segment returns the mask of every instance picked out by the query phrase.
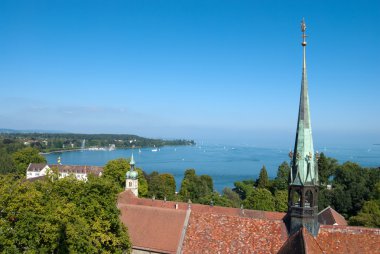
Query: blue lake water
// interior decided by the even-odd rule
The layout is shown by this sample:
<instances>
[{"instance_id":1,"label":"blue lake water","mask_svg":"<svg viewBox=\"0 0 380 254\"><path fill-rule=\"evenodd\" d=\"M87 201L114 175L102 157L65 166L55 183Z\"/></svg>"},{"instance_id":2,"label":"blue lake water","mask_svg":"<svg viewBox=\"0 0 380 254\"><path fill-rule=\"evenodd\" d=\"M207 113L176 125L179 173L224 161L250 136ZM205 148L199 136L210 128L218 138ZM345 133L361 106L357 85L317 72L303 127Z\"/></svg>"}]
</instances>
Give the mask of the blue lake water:
<instances>
[{"instance_id":1,"label":"blue lake water","mask_svg":"<svg viewBox=\"0 0 380 254\"><path fill-rule=\"evenodd\" d=\"M233 182L248 179L257 178L261 168L265 165L270 177L275 177L279 165L284 161L289 161L288 154L288 149L262 148L246 146L210 145L200 146L188 146L162 147L158 152L152 152L152 148L142 148L140 154L137 148L133 150L134 155L137 167L141 168L148 173L155 171L162 173L170 173L174 175L177 185L177 189L179 189L183 174L186 169L194 168L198 174L208 174L213 178L215 189L220 191L225 187L233 187ZM132 151L131 149L119 149L111 151L76 151L60 153L55 153L44 155L49 163L56 164L58 156L60 156L62 164L73 165L92 165L103 166L110 160L118 158L130 158ZM322 148L316 149L328 156L335 158L341 163L348 161L352 161L357 163L364 167L380 167L380 146L373 145L369 147L355 148Z\"/></svg>"}]
</instances>

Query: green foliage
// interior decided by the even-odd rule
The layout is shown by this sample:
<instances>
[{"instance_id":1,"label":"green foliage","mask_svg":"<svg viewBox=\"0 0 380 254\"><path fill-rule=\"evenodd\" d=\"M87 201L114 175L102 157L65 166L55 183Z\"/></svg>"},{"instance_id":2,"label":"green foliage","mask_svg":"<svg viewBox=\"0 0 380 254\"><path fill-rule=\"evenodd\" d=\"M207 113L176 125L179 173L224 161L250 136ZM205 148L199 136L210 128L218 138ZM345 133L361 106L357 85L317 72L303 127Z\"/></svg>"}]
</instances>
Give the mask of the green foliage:
<instances>
[{"instance_id":1,"label":"green foliage","mask_svg":"<svg viewBox=\"0 0 380 254\"><path fill-rule=\"evenodd\" d=\"M123 158L118 158L120 159L111 160L105 165L103 173L103 177L107 178L114 182L119 188L121 191L125 186L125 180L126 172L130 169L129 160L127 160Z\"/></svg>"},{"instance_id":2,"label":"green foliage","mask_svg":"<svg viewBox=\"0 0 380 254\"><path fill-rule=\"evenodd\" d=\"M34 182L18 180L12 175L0 176L0 253L121 253L130 252L131 246L126 229L122 224L119 218L119 212L116 206L116 196L118 189L111 180L90 176L87 182L79 181L71 177L53 181L48 178Z\"/></svg>"},{"instance_id":3,"label":"green foliage","mask_svg":"<svg viewBox=\"0 0 380 254\"><path fill-rule=\"evenodd\" d=\"M13 159L11 155L6 152L5 149L0 149L0 174L13 173L17 172L16 171L16 167Z\"/></svg>"},{"instance_id":4,"label":"green foliage","mask_svg":"<svg viewBox=\"0 0 380 254\"><path fill-rule=\"evenodd\" d=\"M271 211L275 211L275 202L271 192L268 190L264 188L258 188L251 192L243 202L244 206L244 208L258 210Z\"/></svg>"},{"instance_id":5,"label":"green foliage","mask_svg":"<svg viewBox=\"0 0 380 254\"><path fill-rule=\"evenodd\" d=\"M145 173L142 169L138 168L136 168L136 170L138 173L138 191L139 197L147 197L148 195L148 183L146 178L145 177Z\"/></svg>"},{"instance_id":6,"label":"green foliage","mask_svg":"<svg viewBox=\"0 0 380 254\"><path fill-rule=\"evenodd\" d=\"M111 144L114 144L118 148L148 147L174 146L177 145L193 145L196 143L192 140L174 140L152 139L140 137L135 135L123 134L82 134L60 133L0 133L0 139L5 140L6 143L14 142L22 145L22 142L29 142L31 147L35 148L41 151L47 152L61 150L80 149L84 138L86 141L86 147L107 147Z\"/></svg>"},{"instance_id":7,"label":"green foliage","mask_svg":"<svg viewBox=\"0 0 380 254\"><path fill-rule=\"evenodd\" d=\"M352 225L358 226L375 227L380 228L380 200L371 200L365 202L362 208L358 214L358 215L354 216L349 219L349 224Z\"/></svg>"},{"instance_id":8,"label":"green foliage","mask_svg":"<svg viewBox=\"0 0 380 254\"><path fill-rule=\"evenodd\" d=\"M288 163L287 162L283 162L279 167L277 173L277 175L273 182L273 186L274 192L277 190L287 190L288 188L288 183L290 171L290 167Z\"/></svg>"},{"instance_id":9,"label":"green foliage","mask_svg":"<svg viewBox=\"0 0 380 254\"><path fill-rule=\"evenodd\" d=\"M357 213L361 208L366 200L369 200L370 195L371 191L369 188L369 169L361 168L358 164L347 162L337 168L334 180L333 201L333 206L336 207L337 211L345 214L349 217L357 214ZM380 182L380 179L376 180Z\"/></svg>"},{"instance_id":10,"label":"green foliage","mask_svg":"<svg viewBox=\"0 0 380 254\"><path fill-rule=\"evenodd\" d=\"M238 194L231 189L226 187L226 188L223 189L223 196L231 201L233 207L238 208L239 208L242 202Z\"/></svg>"},{"instance_id":11,"label":"green foliage","mask_svg":"<svg viewBox=\"0 0 380 254\"><path fill-rule=\"evenodd\" d=\"M228 207L234 207L232 201L225 196L220 195L218 192L213 192L199 199L199 203L207 205L219 206Z\"/></svg>"},{"instance_id":12,"label":"green foliage","mask_svg":"<svg viewBox=\"0 0 380 254\"><path fill-rule=\"evenodd\" d=\"M244 180L240 182L235 182L234 185L233 191L237 193L239 196L241 200L245 200L250 193L253 192L253 191L255 187L255 181L253 180Z\"/></svg>"},{"instance_id":13,"label":"green foliage","mask_svg":"<svg viewBox=\"0 0 380 254\"><path fill-rule=\"evenodd\" d=\"M326 189L326 187L322 186L321 186L319 191L318 198L318 207L319 211L321 211L327 207L333 205L333 197L334 199L333 191L331 190ZM336 207L335 208L336 210Z\"/></svg>"},{"instance_id":14,"label":"green foliage","mask_svg":"<svg viewBox=\"0 0 380 254\"><path fill-rule=\"evenodd\" d=\"M326 184L328 183L328 179L335 174L335 172L338 166L338 163L336 159L330 158L325 156L324 153L321 153L318 162L318 166L319 180L322 185Z\"/></svg>"},{"instance_id":15,"label":"green foliage","mask_svg":"<svg viewBox=\"0 0 380 254\"><path fill-rule=\"evenodd\" d=\"M269 187L269 180L267 171L265 165L264 165L261 170L259 176L258 180L257 181L257 187L260 188L265 188Z\"/></svg>"},{"instance_id":16,"label":"green foliage","mask_svg":"<svg viewBox=\"0 0 380 254\"><path fill-rule=\"evenodd\" d=\"M193 202L197 203L203 197L205 197L213 192L213 183L211 177L207 176L208 175L197 176L194 169L189 169L185 171L184 177L181 183L181 187L179 193L182 200L186 202L190 199Z\"/></svg>"},{"instance_id":17,"label":"green foliage","mask_svg":"<svg viewBox=\"0 0 380 254\"><path fill-rule=\"evenodd\" d=\"M154 197L158 199L163 199L166 197L167 200L174 200L175 198L176 185L175 180L173 175L167 173L161 174L157 172L152 172L152 173L149 178L148 195L150 197L156 196Z\"/></svg>"},{"instance_id":18,"label":"green foliage","mask_svg":"<svg viewBox=\"0 0 380 254\"><path fill-rule=\"evenodd\" d=\"M274 195L275 207L275 211L284 212L286 212L288 209L288 191L284 190L277 190Z\"/></svg>"},{"instance_id":19,"label":"green foliage","mask_svg":"<svg viewBox=\"0 0 380 254\"><path fill-rule=\"evenodd\" d=\"M20 150L12 154L12 157L16 167L16 173L23 176L26 174L26 170L29 164L32 163L46 163L46 159L41 155L40 155L38 150L30 147L28 147Z\"/></svg>"}]
</instances>

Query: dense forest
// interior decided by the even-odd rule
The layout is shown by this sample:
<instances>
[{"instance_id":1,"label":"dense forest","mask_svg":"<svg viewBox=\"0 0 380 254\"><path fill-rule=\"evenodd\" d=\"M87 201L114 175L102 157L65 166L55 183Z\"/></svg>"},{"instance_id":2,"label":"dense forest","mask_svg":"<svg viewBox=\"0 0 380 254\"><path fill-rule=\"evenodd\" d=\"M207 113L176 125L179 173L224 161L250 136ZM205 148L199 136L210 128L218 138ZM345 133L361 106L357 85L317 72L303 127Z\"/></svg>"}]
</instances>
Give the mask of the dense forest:
<instances>
[{"instance_id":1,"label":"dense forest","mask_svg":"<svg viewBox=\"0 0 380 254\"><path fill-rule=\"evenodd\" d=\"M37 149L25 145L15 140L5 138L0 141L0 253L91 253L95 252L116 253L128 253L131 249L127 231L118 218L119 212L116 206L116 195L124 189L125 175L130 166L127 159L110 160L105 166L102 178L90 176L86 182L70 177L58 180L58 174L53 167L53 174L43 179L35 181L25 180L25 169L30 162L46 162ZM283 212L287 212L287 193L290 168L288 163L284 162L279 167L275 179L269 179L265 166L263 166L257 179L249 179L233 183L235 188L225 188L220 194L214 190L213 179L207 175L197 175L194 169L186 169L178 192L173 174L154 172L148 174L138 167L139 197L172 200L221 206ZM319 208L321 210L330 205L347 219L350 225L357 225L371 227L380 227L380 168L364 168L352 162L340 164L334 159L321 154L318 164L320 181Z\"/></svg>"},{"instance_id":2,"label":"dense forest","mask_svg":"<svg viewBox=\"0 0 380 254\"><path fill-rule=\"evenodd\" d=\"M136 135L122 134L82 134L60 133L0 133L0 141L20 143L37 149L42 152L48 152L60 150L66 150L79 149L83 148L84 143L85 148L94 147L109 147L114 144L116 148L127 148L158 147L176 145L193 145L196 143L192 140L183 140L181 139L175 140L153 139L141 137Z\"/></svg>"}]
</instances>

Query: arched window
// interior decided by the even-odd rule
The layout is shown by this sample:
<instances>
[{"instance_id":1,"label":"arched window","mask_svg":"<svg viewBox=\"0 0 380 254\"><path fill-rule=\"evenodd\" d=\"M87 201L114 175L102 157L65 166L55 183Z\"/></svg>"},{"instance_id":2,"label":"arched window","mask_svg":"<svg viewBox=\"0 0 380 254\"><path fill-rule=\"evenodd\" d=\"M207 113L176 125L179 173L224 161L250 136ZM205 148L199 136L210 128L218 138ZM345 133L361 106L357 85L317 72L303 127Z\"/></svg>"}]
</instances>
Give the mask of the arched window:
<instances>
[{"instance_id":1,"label":"arched window","mask_svg":"<svg viewBox=\"0 0 380 254\"><path fill-rule=\"evenodd\" d=\"M311 190L307 190L307 191L305 195L305 205L303 206L308 207L313 207L313 194Z\"/></svg>"},{"instance_id":2,"label":"arched window","mask_svg":"<svg viewBox=\"0 0 380 254\"><path fill-rule=\"evenodd\" d=\"M292 203L291 205L293 206L300 207L300 200L301 196L298 190L292 190L291 197L291 203Z\"/></svg>"}]
</instances>

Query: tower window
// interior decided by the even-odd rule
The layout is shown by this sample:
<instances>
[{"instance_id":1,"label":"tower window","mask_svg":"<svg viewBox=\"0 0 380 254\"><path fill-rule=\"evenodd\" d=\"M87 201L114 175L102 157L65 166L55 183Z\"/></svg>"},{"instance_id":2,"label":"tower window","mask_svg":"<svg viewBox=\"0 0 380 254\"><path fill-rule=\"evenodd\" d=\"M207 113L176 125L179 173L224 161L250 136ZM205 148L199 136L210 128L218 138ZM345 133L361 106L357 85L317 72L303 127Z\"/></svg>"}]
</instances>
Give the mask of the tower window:
<instances>
[{"instance_id":1,"label":"tower window","mask_svg":"<svg viewBox=\"0 0 380 254\"><path fill-rule=\"evenodd\" d=\"M305 207L313 207L313 194L311 190L307 190L307 191L305 195Z\"/></svg>"},{"instance_id":2,"label":"tower window","mask_svg":"<svg viewBox=\"0 0 380 254\"><path fill-rule=\"evenodd\" d=\"M291 195L291 202L292 206L300 207L300 205L301 199L300 201L301 196L299 192L299 190L292 190Z\"/></svg>"}]
</instances>

